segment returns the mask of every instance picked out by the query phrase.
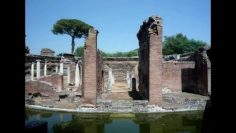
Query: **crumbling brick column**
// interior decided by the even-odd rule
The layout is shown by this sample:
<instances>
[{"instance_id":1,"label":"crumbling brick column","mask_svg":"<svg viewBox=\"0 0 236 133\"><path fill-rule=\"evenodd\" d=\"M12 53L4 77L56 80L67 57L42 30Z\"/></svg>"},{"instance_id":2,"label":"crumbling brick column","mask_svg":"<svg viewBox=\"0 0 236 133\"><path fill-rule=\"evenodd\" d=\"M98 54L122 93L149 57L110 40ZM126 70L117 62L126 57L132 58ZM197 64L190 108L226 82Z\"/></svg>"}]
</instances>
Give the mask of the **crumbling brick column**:
<instances>
[{"instance_id":1,"label":"crumbling brick column","mask_svg":"<svg viewBox=\"0 0 236 133\"><path fill-rule=\"evenodd\" d=\"M139 44L140 48L139 53L139 87L140 93L143 98L143 99L147 99L149 100L149 104L154 104L161 105L162 101L161 78L162 80L162 20L160 17L156 16L151 16L146 20L144 21L142 26L141 26L137 36L139 40Z\"/></svg>"},{"instance_id":2,"label":"crumbling brick column","mask_svg":"<svg viewBox=\"0 0 236 133\"><path fill-rule=\"evenodd\" d=\"M86 39L85 48L84 46L83 64L83 73L82 80L83 84L82 95L84 99L85 103L96 104L97 85L97 37L98 31L94 29L90 29L89 32L88 36Z\"/></svg>"}]
</instances>

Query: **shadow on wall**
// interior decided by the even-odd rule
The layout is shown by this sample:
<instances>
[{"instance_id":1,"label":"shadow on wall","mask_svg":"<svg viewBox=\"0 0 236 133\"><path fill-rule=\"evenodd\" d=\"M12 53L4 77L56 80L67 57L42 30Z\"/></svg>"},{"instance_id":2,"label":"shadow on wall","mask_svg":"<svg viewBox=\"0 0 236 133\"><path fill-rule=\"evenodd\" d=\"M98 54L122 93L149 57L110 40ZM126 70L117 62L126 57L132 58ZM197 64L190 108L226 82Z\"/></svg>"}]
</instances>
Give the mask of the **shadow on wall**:
<instances>
[{"instance_id":1,"label":"shadow on wall","mask_svg":"<svg viewBox=\"0 0 236 133\"><path fill-rule=\"evenodd\" d=\"M188 68L184 68L186 69L182 69L181 72L182 92L187 92L191 93L198 94L206 96L208 95L208 83L207 72L201 72L205 70L203 70Z\"/></svg>"},{"instance_id":2,"label":"shadow on wall","mask_svg":"<svg viewBox=\"0 0 236 133\"><path fill-rule=\"evenodd\" d=\"M132 91L129 91L128 93L130 97L132 97L133 100L142 100L139 92L137 91L136 86L136 79L134 78L132 78Z\"/></svg>"},{"instance_id":3,"label":"shadow on wall","mask_svg":"<svg viewBox=\"0 0 236 133\"><path fill-rule=\"evenodd\" d=\"M182 82L181 80L182 84L182 92L197 93L196 89L194 88L197 88L196 81L198 80L196 80L197 78L195 74L194 73L194 69L190 68L184 68L186 69L182 69L181 72L181 76Z\"/></svg>"}]
</instances>

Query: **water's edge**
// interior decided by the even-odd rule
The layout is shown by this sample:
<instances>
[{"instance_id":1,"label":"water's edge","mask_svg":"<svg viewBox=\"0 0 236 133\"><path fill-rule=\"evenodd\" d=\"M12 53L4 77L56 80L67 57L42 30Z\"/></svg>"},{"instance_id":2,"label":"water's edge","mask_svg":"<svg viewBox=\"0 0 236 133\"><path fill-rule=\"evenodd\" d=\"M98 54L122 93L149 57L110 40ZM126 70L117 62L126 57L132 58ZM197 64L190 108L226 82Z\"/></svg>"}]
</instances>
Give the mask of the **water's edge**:
<instances>
[{"instance_id":1,"label":"water's edge","mask_svg":"<svg viewBox=\"0 0 236 133\"><path fill-rule=\"evenodd\" d=\"M41 110L58 111L63 112L80 113L122 113L120 114L125 113L157 113L174 112L181 112L198 111L204 111L204 108L185 108L179 109L169 110L163 109L154 111L140 112L136 112L130 111L126 112L120 111L100 111L92 110L86 111L78 109L71 109L55 108L45 107L38 105L31 105L25 104L26 109L27 108Z\"/></svg>"}]
</instances>

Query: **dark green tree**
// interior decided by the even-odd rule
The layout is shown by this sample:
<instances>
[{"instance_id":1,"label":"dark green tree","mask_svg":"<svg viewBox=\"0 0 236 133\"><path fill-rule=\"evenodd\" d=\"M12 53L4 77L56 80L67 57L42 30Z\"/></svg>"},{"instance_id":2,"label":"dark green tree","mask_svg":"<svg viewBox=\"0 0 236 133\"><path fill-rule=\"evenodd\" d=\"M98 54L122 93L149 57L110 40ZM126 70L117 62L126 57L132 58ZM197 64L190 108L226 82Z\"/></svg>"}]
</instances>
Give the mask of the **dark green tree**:
<instances>
[{"instance_id":1,"label":"dark green tree","mask_svg":"<svg viewBox=\"0 0 236 133\"><path fill-rule=\"evenodd\" d=\"M56 55L58 56L63 56L64 53L60 53L58 54Z\"/></svg>"},{"instance_id":2,"label":"dark green tree","mask_svg":"<svg viewBox=\"0 0 236 133\"><path fill-rule=\"evenodd\" d=\"M74 43L75 38L80 38L89 36L88 35L88 30L93 27L80 20L74 19L61 19L57 21L53 26L52 32L57 35L58 34L66 34L71 36L72 40L71 46L72 46L71 50L71 54L75 53L74 52L75 42Z\"/></svg>"},{"instance_id":3,"label":"dark green tree","mask_svg":"<svg viewBox=\"0 0 236 133\"><path fill-rule=\"evenodd\" d=\"M202 47L206 46L207 44L205 42L192 39L189 39L181 33L179 33L174 36L168 36L170 37L165 36L164 38L163 47L163 53L164 55L179 54L194 52L195 51Z\"/></svg>"},{"instance_id":4,"label":"dark green tree","mask_svg":"<svg viewBox=\"0 0 236 133\"><path fill-rule=\"evenodd\" d=\"M79 47L75 50L75 56L80 57L82 57L83 56L84 48L83 46Z\"/></svg>"},{"instance_id":5,"label":"dark green tree","mask_svg":"<svg viewBox=\"0 0 236 133\"><path fill-rule=\"evenodd\" d=\"M28 46L25 46L25 53L28 54L30 53L30 50Z\"/></svg>"}]
</instances>

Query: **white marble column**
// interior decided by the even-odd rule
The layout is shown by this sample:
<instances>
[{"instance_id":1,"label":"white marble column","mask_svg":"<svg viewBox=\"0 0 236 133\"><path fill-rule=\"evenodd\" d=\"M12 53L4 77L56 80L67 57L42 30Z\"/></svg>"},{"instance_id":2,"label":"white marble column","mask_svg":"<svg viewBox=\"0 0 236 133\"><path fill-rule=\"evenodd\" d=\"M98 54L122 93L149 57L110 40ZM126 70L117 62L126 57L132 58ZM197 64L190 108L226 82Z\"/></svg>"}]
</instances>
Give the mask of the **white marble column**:
<instances>
[{"instance_id":1,"label":"white marble column","mask_svg":"<svg viewBox=\"0 0 236 133\"><path fill-rule=\"evenodd\" d=\"M112 75L112 86L115 82L115 78L113 74Z\"/></svg>"},{"instance_id":2,"label":"white marble column","mask_svg":"<svg viewBox=\"0 0 236 133\"><path fill-rule=\"evenodd\" d=\"M112 87L112 68L109 68L108 75L108 90L111 91Z\"/></svg>"},{"instance_id":3,"label":"white marble column","mask_svg":"<svg viewBox=\"0 0 236 133\"><path fill-rule=\"evenodd\" d=\"M56 75L58 72L58 65L56 65L55 67Z\"/></svg>"},{"instance_id":4,"label":"white marble column","mask_svg":"<svg viewBox=\"0 0 236 133\"><path fill-rule=\"evenodd\" d=\"M60 72L59 72L62 76L63 74L63 63L61 61L60 66Z\"/></svg>"},{"instance_id":5,"label":"white marble column","mask_svg":"<svg viewBox=\"0 0 236 133\"><path fill-rule=\"evenodd\" d=\"M70 84L70 66L68 66L67 69L67 83Z\"/></svg>"},{"instance_id":6,"label":"white marble column","mask_svg":"<svg viewBox=\"0 0 236 133\"><path fill-rule=\"evenodd\" d=\"M129 84L131 91L132 89L132 76L133 75L129 74Z\"/></svg>"},{"instance_id":7,"label":"white marble column","mask_svg":"<svg viewBox=\"0 0 236 133\"><path fill-rule=\"evenodd\" d=\"M130 86L130 82L129 73L127 70L127 73L126 78L128 86Z\"/></svg>"},{"instance_id":8,"label":"white marble column","mask_svg":"<svg viewBox=\"0 0 236 133\"><path fill-rule=\"evenodd\" d=\"M36 66L36 78L39 79L40 77L40 60L35 60L37 61Z\"/></svg>"},{"instance_id":9,"label":"white marble column","mask_svg":"<svg viewBox=\"0 0 236 133\"><path fill-rule=\"evenodd\" d=\"M80 70L79 68L80 81L79 79L79 85L82 85L82 68L83 70L82 65L79 65Z\"/></svg>"},{"instance_id":10,"label":"white marble column","mask_svg":"<svg viewBox=\"0 0 236 133\"><path fill-rule=\"evenodd\" d=\"M44 69L44 76L47 76L47 62L45 60Z\"/></svg>"},{"instance_id":11,"label":"white marble column","mask_svg":"<svg viewBox=\"0 0 236 133\"><path fill-rule=\"evenodd\" d=\"M180 54L177 54L177 55L176 59L179 60L180 58Z\"/></svg>"},{"instance_id":12,"label":"white marble column","mask_svg":"<svg viewBox=\"0 0 236 133\"><path fill-rule=\"evenodd\" d=\"M31 80L34 80L34 67L35 63L33 62L32 61L31 68Z\"/></svg>"},{"instance_id":13,"label":"white marble column","mask_svg":"<svg viewBox=\"0 0 236 133\"><path fill-rule=\"evenodd\" d=\"M79 87L80 78L79 67L78 63L76 64L75 75L75 86L78 87Z\"/></svg>"}]
</instances>

